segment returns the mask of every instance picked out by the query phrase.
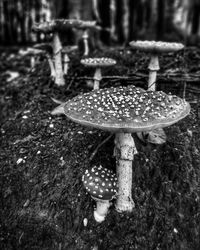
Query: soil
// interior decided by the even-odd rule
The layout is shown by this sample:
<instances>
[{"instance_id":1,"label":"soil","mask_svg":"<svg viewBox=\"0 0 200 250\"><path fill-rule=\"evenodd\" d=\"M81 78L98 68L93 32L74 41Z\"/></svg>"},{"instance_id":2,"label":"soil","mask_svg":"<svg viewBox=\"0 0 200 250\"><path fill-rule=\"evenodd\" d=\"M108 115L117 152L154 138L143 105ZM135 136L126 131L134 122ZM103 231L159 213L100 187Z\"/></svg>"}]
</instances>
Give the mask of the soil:
<instances>
[{"instance_id":1,"label":"soil","mask_svg":"<svg viewBox=\"0 0 200 250\"><path fill-rule=\"evenodd\" d=\"M92 90L86 85L86 78L92 76L94 70L80 65L80 54L73 52L70 56L71 60L69 73L66 77L66 85L62 87L56 86L51 79L48 64L45 58L40 57L34 68L30 69L30 56L23 57L19 55L18 48L10 49L2 48L0 59L0 102L1 106L0 177L0 249L4 250L54 250L90 250L113 250L134 249L145 250L156 249L185 250L200 249L200 93L199 81L200 73L200 48L188 48L183 52L160 55L160 64L161 68L158 83L158 89L185 97L191 104L191 112L189 116L172 126L165 129L167 136L167 142L159 146L145 144L135 137L138 151L133 163L133 187L132 191L135 207L132 213L117 213L112 205L104 223L96 223L93 217L93 211L95 203L86 192L82 184L81 177L85 170L95 165L101 165L115 172L115 160L113 156L114 138L112 137L96 150L99 144L111 134L106 132L81 126L70 121L63 115L51 115L51 111L58 105L51 98L65 102L78 94ZM103 70L103 75L109 77L102 79L101 88L133 84L146 88L148 71L147 67L149 59L148 55L138 52L114 48L103 51L94 51L93 55L109 56L117 60L117 66ZM19 76L12 80L8 79L12 72L18 72ZM120 80L112 76L121 76Z\"/></svg>"}]
</instances>

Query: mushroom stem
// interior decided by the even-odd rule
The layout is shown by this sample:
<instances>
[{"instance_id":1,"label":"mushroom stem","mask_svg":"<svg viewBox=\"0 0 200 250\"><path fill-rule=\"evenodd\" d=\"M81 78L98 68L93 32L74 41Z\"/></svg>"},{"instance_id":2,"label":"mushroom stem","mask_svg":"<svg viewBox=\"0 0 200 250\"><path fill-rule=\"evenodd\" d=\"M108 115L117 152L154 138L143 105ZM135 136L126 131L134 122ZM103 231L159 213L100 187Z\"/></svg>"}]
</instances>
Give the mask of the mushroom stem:
<instances>
[{"instance_id":1,"label":"mushroom stem","mask_svg":"<svg viewBox=\"0 0 200 250\"><path fill-rule=\"evenodd\" d=\"M96 202L96 210L94 212L94 217L96 221L100 223L105 220L105 218L108 212L108 210L110 206L110 204L109 200L103 200L93 197L92 197Z\"/></svg>"},{"instance_id":2,"label":"mushroom stem","mask_svg":"<svg viewBox=\"0 0 200 250\"><path fill-rule=\"evenodd\" d=\"M53 36L53 50L55 61L55 71L56 73L55 82L58 86L62 86L65 85L65 81L63 75L62 64L61 51L62 47L61 42L59 37L58 32L55 32Z\"/></svg>"},{"instance_id":3,"label":"mushroom stem","mask_svg":"<svg viewBox=\"0 0 200 250\"><path fill-rule=\"evenodd\" d=\"M100 82L102 78L101 69L100 67L97 67L95 71L94 78L94 84L93 89L95 90L99 89Z\"/></svg>"},{"instance_id":4,"label":"mushroom stem","mask_svg":"<svg viewBox=\"0 0 200 250\"><path fill-rule=\"evenodd\" d=\"M88 30L85 30L82 37L83 37L84 47L84 56L88 56L89 52L88 37Z\"/></svg>"},{"instance_id":5,"label":"mushroom stem","mask_svg":"<svg viewBox=\"0 0 200 250\"><path fill-rule=\"evenodd\" d=\"M67 75L69 67L69 62L70 60L67 54L65 52L64 57L64 74Z\"/></svg>"},{"instance_id":6,"label":"mushroom stem","mask_svg":"<svg viewBox=\"0 0 200 250\"><path fill-rule=\"evenodd\" d=\"M136 154L137 150L135 146L134 140L130 133L117 133L115 137L115 145L114 154L116 158L117 167L118 187L119 188L118 193L116 204L116 210L119 212L127 211L130 212L132 211L134 207L134 203L132 197L132 162L134 158L134 154Z\"/></svg>"},{"instance_id":7,"label":"mushroom stem","mask_svg":"<svg viewBox=\"0 0 200 250\"><path fill-rule=\"evenodd\" d=\"M157 71L160 69L159 64L158 56L157 54L153 54L151 57L150 62L148 67L149 71L148 89L148 91L155 91L156 89L156 85Z\"/></svg>"},{"instance_id":8,"label":"mushroom stem","mask_svg":"<svg viewBox=\"0 0 200 250\"><path fill-rule=\"evenodd\" d=\"M55 69L52 58L48 53L47 55L47 59L49 64L51 75L52 78L55 79L56 75Z\"/></svg>"}]
</instances>

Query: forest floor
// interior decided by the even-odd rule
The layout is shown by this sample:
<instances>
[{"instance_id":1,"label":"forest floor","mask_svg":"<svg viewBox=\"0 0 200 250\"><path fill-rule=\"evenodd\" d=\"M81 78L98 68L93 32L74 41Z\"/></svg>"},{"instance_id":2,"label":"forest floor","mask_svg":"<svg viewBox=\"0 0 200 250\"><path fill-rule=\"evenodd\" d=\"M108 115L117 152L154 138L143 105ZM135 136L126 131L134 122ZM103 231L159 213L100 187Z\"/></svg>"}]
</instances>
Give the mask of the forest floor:
<instances>
[{"instance_id":1,"label":"forest floor","mask_svg":"<svg viewBox=\"0 0 200 250\"><path fill-rule=\"evenodd\" d=\"M143 143L136 139L136 145L139 153L135 157L133 164L133 187L132 191L135 207L132 213L117 213L113 205L104 222L99 224L94 221L93 214L95 203L83 188L81 177L85 170L95 165L101 165L115 172L115 161L113 157L114 142L113 137L96 151L99 144L108 137L109 133L81 126L70 121L63 115L52 116L51 112L57 105L52 98L62 101L66 101L83 92L91 91L86 82L86 77L92 77L93 69L85 68L80 64L80 56L74 52L70 56L71 60L69 73L66 77L66 85L62 87L56 86L49 77L49 70L47 62L44 58L40 58L35 67L30 70L30 58L20 56L17 49L1 51L0 60L0 103L1 107L0 154L0 250L54 250L115 250L133 249L144 250L162 250L166 249L175 250L194 250L200 249L200 84L200 48L186 48L183 52L166 54L160 57L160 65L161 69L158 76L158 89L175 94L186 99L191 105L191 113L184 119L165 129L167 140L165 144L156 146ZM148 55L137 52L116 48L103 51L94 52L93 55L101 55L117 59L117 65L102 72L105 77L100 84L102 88L114 86L134 84L146 88L148 72L147 68L149 59ZM82 222L87 220L87 226Z\"/></svg>"}]
</instances>

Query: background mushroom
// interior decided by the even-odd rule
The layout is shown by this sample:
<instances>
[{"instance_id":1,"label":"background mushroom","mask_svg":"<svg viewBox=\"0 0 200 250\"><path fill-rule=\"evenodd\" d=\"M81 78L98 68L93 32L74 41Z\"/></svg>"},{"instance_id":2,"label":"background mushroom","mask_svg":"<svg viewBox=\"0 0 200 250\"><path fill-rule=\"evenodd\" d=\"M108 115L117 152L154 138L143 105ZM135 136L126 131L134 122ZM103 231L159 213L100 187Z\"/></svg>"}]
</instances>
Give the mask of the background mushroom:
<instances>
[{"instance_id":1,"label":"background mushroom","mask_svg":"<svg viewBox=\"0 0 200 250\"><path fill-rule=\"evenodd\" d=\"M87 169L82 177L83 184L87 191L96 202L96 209L94 212L94 217L97 222L101 222L104 221L109 209L110 205L110 201L116 196L117 192L117 178L115 174L112 170L108 170L107 168L103 168L102 166L96 167L98 166L94 166L92 169L88 170Z\"/></svg>"},{"instance_id":2,"label":"background mushroom","mask_svg":"<svg viewBox=\"0 0 200 250\"><path fill-rule=\"evenodd\" d=\"M129 86L127 87L122 87L106 89L102 89L79 95L68 101L64 106L64 112L67 117L73 121L89 127L93 127L115 133L115 147L114 152L116 157L118 185L119 188L116 205L116 209L120 212L125 211L132 211L134 204L132 197L132 163L134 158L134 154L137 152L133 138L130 133L147 131L172 125L189 114L190 110L190 104L175 95L168 95L162 92L147 92L133 86Z\"/></svg>"},{"instance_id":3,"label":"background mushroom","mask_svg":"<svg viewBox=\"0 0 200 250\"><path fill-rule=\"evenodd\" d=\"M62 48L63 60L64 63L62 64L64 64L63 67L64 74L67 75L69 67L70 57L69 59L68 53L69 53L78 49L78 46L74 45L75 46L66 46Z\"/></svg>"},{"instance_id":4,"label":"background mushroom","mask_svg":"<svg viewBox=\"0 0 200 250\"><path fill-rule=\"evenodd\" d=\"M41 32L46 34L51 33L53 34L53 39L52 43L54 59L55 63L55 74L56 72L55 80L55 84L59 85L57 86L61 86L65 85L65 81L63 75L62 63L62 59L61 55L62 45L60 40L58 31L59 23L57 24L56 20L52 20L54 21L47 22L43 22L38 24L36 22L32 28L33 31L36 32Z\"/></svg>"},{"instance_id":5,"label":"background mushroom","mask_svg":"<svg viewBox=\"0 0 200 250\"><path fill-rule=\"evenodd\" d=\"M52 44L46 43L38 43L40 44L35 44L33 47L33 48L38 49L45 52L43 53L45 54L48 61L48 62L50 69L52 79L55 79L56 75L56 73L53 60L53 49L51 45Z\"/></svg>"},{"instance_id":6,"label":"background mushroom","mask_svg":"<svg viewBox=\"0 0 200 250\"><path fill-rule=\"evenodd\" d=\"M91 67L95 67L94 79L94 83L93 88L94 90L98 90L99 88L100 82L102 78L101 68L103 67L112 66L116 64L116 61L114 59L103 57L99 58L86 58L81 60L81 63L86 66Z\"/></svg>"},{"instance_id":7,"label":"background mushroom","mask_svg":"<svg viewBox=\"0 0 200 250\"><path fill-rule=\"evenodd\" d=\"M148 68L149 70L148 90L151 91L155 91L156 89L156 83L157 71L160 69L159 64L159 60L158 58L159 54L169 52L175 52L184 48L184 45L181 43L170 42L154 41L133 41L129 43L132 48L140 50L145 52L149 52L150 54L150 60Z\"/></svg>"},{"instance_id":8,"label":"background mushroom","mask_svg":"<svg viewBox=\"0 0 200 250\"><path fill-rule=\"evenodd\" d=\"M130 46L135 49L150 53L150 60L148 68L149 70L148 91L155 91L156 89L156 85L157 71L160 69L158 56L162 53L170 52L174 52L180 50L184 48L184 45L180 43L171 42L153 41L132 41L131 43L130 41ZM163 129L157 129L157 130L149 132L137 133L138 137L143 141L145 141L156 144L161 144L165 142L166 142L166 137L165 133Z\"/></svg>"},{"instance_id":9,"label":"background mushroom","mask_svg":"<svg viewBox=\"0 0 200 250\"><path fill-rule=\"evenodd\" d=\"M44 55L44 52L38 48L27 48L26 50L22 50L22 49L19 50L19 54L23 56L30 56L30 67L33 68L34 68L36 63L36 59L37 57L42 55L43 53Z\"/></svg>"}]
</instances>

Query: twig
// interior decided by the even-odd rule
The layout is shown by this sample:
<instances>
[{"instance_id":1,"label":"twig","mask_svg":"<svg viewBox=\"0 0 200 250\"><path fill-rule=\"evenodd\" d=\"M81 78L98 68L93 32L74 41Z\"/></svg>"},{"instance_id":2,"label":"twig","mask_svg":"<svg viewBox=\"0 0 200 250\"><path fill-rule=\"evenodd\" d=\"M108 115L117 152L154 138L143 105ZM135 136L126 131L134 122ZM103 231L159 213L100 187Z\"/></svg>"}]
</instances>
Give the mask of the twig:
<instances>
[{"instance_id":1,"label":"twig","mask_svg":"<svg viewBox=\"0 0 200 250\"><path fill-rule=\"evenodd\" d=\"M111 135L110 135L103 140L96 148L91 155L89 159L91 162L92 160L98 151L100 147L108 141L113 135L112 133Z\"/></svg>"}]
</instances>

